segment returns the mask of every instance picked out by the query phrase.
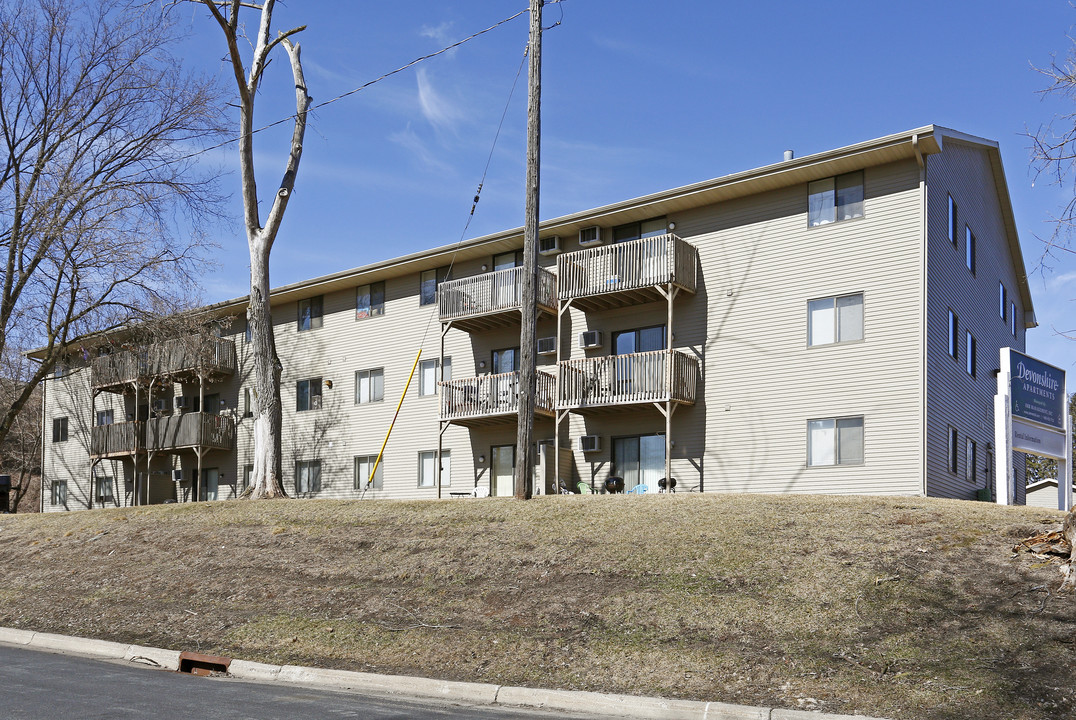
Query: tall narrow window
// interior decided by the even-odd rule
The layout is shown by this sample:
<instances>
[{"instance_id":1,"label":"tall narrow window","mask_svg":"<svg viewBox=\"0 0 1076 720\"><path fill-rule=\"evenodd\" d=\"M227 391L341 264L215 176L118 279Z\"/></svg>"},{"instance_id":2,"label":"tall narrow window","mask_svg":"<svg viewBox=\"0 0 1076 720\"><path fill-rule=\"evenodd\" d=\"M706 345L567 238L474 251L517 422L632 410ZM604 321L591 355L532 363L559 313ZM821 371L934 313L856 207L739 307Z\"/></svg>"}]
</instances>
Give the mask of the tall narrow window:
<instances>
[{"instance_id":1,"label":"tall narrow window","mask_svg":"<svg viewBox=\"0 0 1076 720\"><path fill-rule=\"evenodd\" d=\"M51 495L50 499L52 505L67 505L67 480L53 480L51 487Z\"/></svg>"},{"instance_id":2,"label":"tall narrow window","mask_svg":"<svg viewBox=\"0 0 1076 720\"><path fill-rule=\"evenodd\" d=\"M813 227L839 221L862 217L864 204L863 173L860 171L811 182L808 187L808 203L809 227Z\"/></svg>"},{"instance_id":3,"label":"tall narrow window","mask_svg":"<svg viewBox=\"0 0 1076 720\"><path fill-rule=\"evenodd\" d=\"M420 274L420 305L428 305L437 302L437 288L439 284L447 279L448 271L448 266L424 271Z\"/></svg>"},{"instance_id":4,"label":"tall narrow window","mask_svg":"<svg viewBox=\"0 0 1076 720\"><path fill-rule=\"evenodd\" d=\"M360 404L383 401L384 389L383 368L361 370L356 372L356 388L355 403Z\"/></svg>"},{"instance_id":5,"label":"tall narrow window","mask_svg":"<svg viewBox=\"0 0 1076 720\"><path fill-rule=\"evenodd\" d=\"M433 487L437 484L436 461L437 451L425 451L419 453L419 487ZM441 452L441 486L447 486L451 485L451 452L446 450Z\"/></svg>"},{"instance_id":6,"label":"tall narrow window","mask_svg":"<svg viewBox=\"0 0 1076 720\"><path fill-rule=\"evenodd\" d=\"M253 417L253 408L251 390L248 388L244 388L244 410L243 417L246 418Z\"/></svg>"},{"instance_id":7,"label":"tall narrow window","mask_svg":"<svg viewBox=\"0 0 1076 720\"><path fill-rule=\"evenodd\" d=\"M966 357L966 370L969 375L975 376L976 372L976 341L974 336L967 330L966 335L965 349Z\"/></svg>"},{"instance_id":8,"label":"tall narrow window","mask_svg":"<svg viewBox=\"0 0 1076 720\"><path fill-rule=\"evenodd\" d=\"M850 295L813 300L808 302L808 346L837 343L863 340L863 294Z\"/></svg>"},{"instance_id":9,"label":"tall narrow window","mask_svg":"<svg viewBox=\"0 0 1076 720\"><path fill-rule=\"evenodd\" d=\"M965 452L965 479L969 482L976 483L976 461L977 449L975 441L966 437Z\"/></svg>"},{"instance_id":10,"label":"tall narrow window","mask_svg":"<svg viewBox=\"0 0 1076 720\"><path fill-rule=\"evenodd\" d=\"M976 270L976 240L974 235L968 226L965 226L965 237L966 235L965 251L966 267L974 274Z\"/></svg>"},{"instance_id":11,"label":"tall narrow window","mask_svg":"<svg viewBox=\"0 0 1076 720\"><path fill-rule=\"evenodd\" d=\"M383 476L384 460L377 464L377 455L369 455L365 456L354 456L354 490L370 489L383 490ZM371 480L371 473L376 463L376 470Z\"/></svg>"},{"instance_id":12,"label":"tall narrow window","mask_svg":"<svg viewBox=\"0 0 1076 720\"><path fill-rule=\"evenodd\" d=\"M356 290L356 320L376 316L384 315L385 285L384 281L360 286Z\"/></svg>"},{"instance_id":13,"label":"tall narrow window","mask_svg":"<svg viewBox=\"0 0 1076 720\"><path fill-rule=\"evenodd\" d=\"M298 331L304 331L322 327L323 303L322 295L298 301L298 314L297 327Z\"/></svg>"},{"instance_id":14,"label":"tall narrow window","mask_svg":"<svg viewBox=\"0 0 1076 720\"><path fill-rule=\"evenodd\" d=\"M955 247L958 241L958 220L957 205L951 194L948 197L948 238Z\"/></svg>"},{"instance_id":15,"label":"tall narrow window","mask_svg":"<svg viewBox=\"0 0 1076 720\"><path fill-rule=\"evenodd\" d=\"M295 491L297 495L310 495L320 492L321 488L321 480L320 473L321 465L320 460L315 460L311 461L297 461L295 467Z\"/></svg>"},{"instance_id":16,"label":"tall narrow window","mask_svg":"<svg viewBox=\"0 0 1076 720\"><path fill-rule=\"evenodd\" d=\"M322 396L321 387L321 377L297 381L296 389L296 411L299 412L320 409Z\"/></svg>"},{"instance_id":17,"label":"tall narrow window","mask_svg":"<svg viewBox=\"0 0 1076 720\"><path fill-rule=\"evenodd\" d=\"M1008 300L1007 290L1003 282L999 282L999 316L1004 320L1007 318Z\"/></svg>"},{"instance_id":18,"label":"tall narrow window","mask_svg":"<svg viewBox=\"0 0 1076 720\"><path fill-rule=\"evenodd\" d=\"M851 417L849 418L832 418L808 420L807 465L812 466L862 464L864 458L863 439L864 417Z\"/></svg>"},{"instance_id":19,"label":"tall narrow window","mask_svg":"<svg viewBox=\"0 0 1076 720\"><path fill-rule=\"evenodd\" d=\"M1010 301L1010 310L1009 317L1010 331L1014 339L1017 335L1017 312L1015 302Z\"/></svg>"},{"instance_id":20,"label":"tall narrow window","mask_svg":"<svg viewBox=\"0 0 1076 720\"><path fill-rule=\"evenodd\" d=\"M100 502L104 503L113 501L113 478L105 476L96 478L96 499Z\"/></svg>"},{"instance_id":21,"label":"tall narrow window","mask_svg":"<svg viewBox=\"0 0 1076 720\"><path fill-rule=\"evenodd\" d=\"M957 430L953 427L949 425L948 430L947 459L949 472L955 474L958 472L958 435Z\"/></svg>"},{"instance_id":22,"label":"tall narrow window","mask_svg":"<svg viewBox=\"0 0 1076 720\"><path fill-rule=\"evenodd\" d=\"M53 418L52 443L63 442L68 441L68 418L66 417Z\"/></svg>"},{"instance_id":23,"label":"tall narrow window","mask_svg":"<svg viewBox=\"0 0 1076 720\"><path fill-rule=\"evenodd\" d=\"M949 312L948 339L948 352L953 359L958 359L959 351L959 323L956 315L950 308Z\"/></svg>"}]
</instances>

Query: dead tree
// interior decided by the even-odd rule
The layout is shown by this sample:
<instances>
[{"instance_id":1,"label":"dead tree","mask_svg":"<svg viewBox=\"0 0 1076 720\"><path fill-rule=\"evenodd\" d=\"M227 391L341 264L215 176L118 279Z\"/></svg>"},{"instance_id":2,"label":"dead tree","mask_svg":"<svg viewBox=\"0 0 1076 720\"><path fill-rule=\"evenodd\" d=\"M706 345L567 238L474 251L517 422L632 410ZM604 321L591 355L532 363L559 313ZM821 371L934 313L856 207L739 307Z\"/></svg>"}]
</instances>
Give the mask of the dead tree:
<instances>
[{"instance_id":1,"label":"dead tree","mask_svg":"<svg viewBox=\"0 0 1076 720\"><path fill-rule=\"evenodd\" d=\"M20 391L0 406L0 443L36 388L62 358L74 337L124 326L141 317L143 308L160 299L176 307L175 290L191 286L201 244L197 230L205 219L214 217L219 196L215 175L197 169L190 150L216 139L223 130L219 98L212 82L186 72L167 50L177 37L173 26L155 5L133 0L64 1L60 0L6 0L0 4L0 144L5 152L0 176L0 359L34 347L40 363L21 380ZM178 215L190 223L181 231L174 220Z\"/></svg>"},{"instance_id":2,"label":"dead tree","mask_svg":"<svg viewBox=\"0 0 1076 720\"><path fill-rule=\"evenodd\" d=\"M312 100L307 93L300 55L300 46L289 39L306 28L302 26L270 36L275 0L265 0L261 3L237 0L201 0L211 13L223 32L238 92L238 105L240 113L239 150L244 216L251 263L250 294L247 318L251 331L253 348L255 417L253 423L254 450L251 498L287 497L282 481L282 412L280 390L281 366L277 355L271 317L269 267L270 253L293 190L302 152L308 109ZM283 46L289 57L296 95L296 108L289 157L263 226L260 216L253 152L255 99L272 51L278 45ZM241 9L253 9L260 13L250 66L245 66L239 44Z\"/></svg>"}]
</instances>

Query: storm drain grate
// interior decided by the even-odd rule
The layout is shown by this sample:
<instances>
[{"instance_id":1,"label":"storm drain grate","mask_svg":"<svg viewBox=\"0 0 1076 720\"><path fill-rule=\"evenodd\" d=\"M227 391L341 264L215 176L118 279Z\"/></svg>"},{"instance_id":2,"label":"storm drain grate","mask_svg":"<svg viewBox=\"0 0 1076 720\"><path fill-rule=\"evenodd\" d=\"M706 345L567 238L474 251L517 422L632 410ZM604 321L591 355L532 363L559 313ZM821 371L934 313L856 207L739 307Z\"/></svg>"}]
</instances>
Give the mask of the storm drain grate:
<instances>
[{"instance_id":1,"label":"storm drain grate","mask_svg":"<svg viewBox=\"0 0 1076 720\"><path fill-rule=\"evenodd\" d=\"M202 676L208 676L215 673L227 674L231 659L226 657L208 655L190 652L181 652L179 659L179 672Z\"/></svg>"}]
</instances>

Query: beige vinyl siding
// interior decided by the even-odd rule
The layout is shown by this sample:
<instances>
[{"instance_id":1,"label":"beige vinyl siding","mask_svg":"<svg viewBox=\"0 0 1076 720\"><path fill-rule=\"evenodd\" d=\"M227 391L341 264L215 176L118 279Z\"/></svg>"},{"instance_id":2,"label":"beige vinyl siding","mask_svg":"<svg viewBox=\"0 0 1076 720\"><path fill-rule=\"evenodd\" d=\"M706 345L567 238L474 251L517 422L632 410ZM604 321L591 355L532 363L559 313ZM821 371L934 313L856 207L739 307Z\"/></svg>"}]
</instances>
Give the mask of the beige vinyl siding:
<instances>
[{"instance_id":1,"label":"beige vinyl siding","mask_svg":"<svg viewBox=\"0 0 1076 720\"><path fill-rule=\"evenodd\" d=\"M928 204L928 301L926 313L927 353L925 370L928 390L927 417L927 493L933 496L973 499L978 488L993 486L992 468L989 480L986 474L987 443L993 444L993 398L997 388L994 372L998 367L1000 347L1024 348L1024 313L1005 233L1005 228L987 154L983 149L947 138L943 153L927 158ZM998 282L1005 283L1010 299L1016 303L1018 311L1017 338L1012 337L1008 321L1001 318L998 309ZM948 209L947 198L950 193L958 204L960 233L955 248L947 236ZM955 362L948 354L948 312L950 307L959 317L958 358ZM947 427L951 425L959 432L957 473L950 473L947 464ZM977 372L974 378L966 373L965 331L971 331L977 343ZM970 437L977 443L976 483L966 481L965 439ZM965 224L974 232L977 248L976 273L972 274L965 265ZM1018 454L1017 494L1023 496L1023 463Z\"/></svg>"},{"instance_id":2,"label":"beige vinyl siding","mask_svg":"<svg viewBox=\"0 0 1076 720\"><path fill-rule=\"evenodd\" d=\"M920 235L918 169L913 161L866 169L864 217L808 229L806 184L688 213L676 218L678 232L698 247L702 281L697 298L685 303L685 340L705 358L706 398L694 411L697 421L705 424L706 449L697 461L704 469L706 491L914 494L920 492L918 442L920 381L918 315L916 311L920 294L918 240ZM864 461L862 465L806 467L807 420L847 416L864 417ZM807 348L807 300L861 292L864 299L864 341Z\"/></svg>"}]
</instances>

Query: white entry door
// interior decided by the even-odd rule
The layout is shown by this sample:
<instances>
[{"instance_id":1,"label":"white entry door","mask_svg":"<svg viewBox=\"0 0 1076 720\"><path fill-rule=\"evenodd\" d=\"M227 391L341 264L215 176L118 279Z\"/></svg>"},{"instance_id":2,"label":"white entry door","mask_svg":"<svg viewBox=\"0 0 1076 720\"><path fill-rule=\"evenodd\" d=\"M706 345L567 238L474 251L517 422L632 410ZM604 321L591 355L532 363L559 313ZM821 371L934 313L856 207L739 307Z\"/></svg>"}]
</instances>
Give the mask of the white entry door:
<instances>
[{"instance_id":1,"label":"white entry door","mask_svg":"<svg viewBox=\"0 0 1076 720\"><path fill-rule=\"evenodd\" d=\"M514 495L515 445L503 445L491 447L491 495L501 497L510 497Z\"/></svg>"}]
</instances>

